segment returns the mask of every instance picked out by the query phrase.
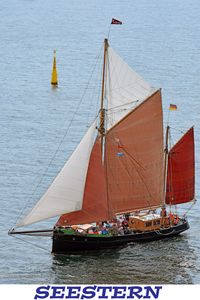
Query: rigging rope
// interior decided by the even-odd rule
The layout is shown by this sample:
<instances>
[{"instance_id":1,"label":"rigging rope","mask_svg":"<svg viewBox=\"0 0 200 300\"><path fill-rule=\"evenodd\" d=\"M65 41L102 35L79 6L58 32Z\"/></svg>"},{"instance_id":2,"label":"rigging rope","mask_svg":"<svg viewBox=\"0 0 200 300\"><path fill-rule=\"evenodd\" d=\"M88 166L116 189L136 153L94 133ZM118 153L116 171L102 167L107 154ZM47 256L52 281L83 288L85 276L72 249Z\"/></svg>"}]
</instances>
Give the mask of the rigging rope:
<instances>
[{"instance_id":1,"label":"rigging rope","mask_svg":"<svg viewBox=\"0 0 200 300\"><path fill-rule=\"evenodd\" d=\"M61 139L60 143L59 143L57 148L52 157L50 161L46 167L41 177L33 190L33 191L28 200L25 204L20 213L16 218L14 225L16 225L16 224L24 212L27 207L27 206L33 198L33 197L41 184L49 169L57 154L60 149L61 146L69 131L81 104L82 103L89 86L91 80L98 62L101 55L102 49L102 45L101 48L98 54L95 59L96 61L93 67L91 74L89 78L82 96L79 101L73 114L71 121L70 121L65 133Z\"/></svg>"},{"instance_id":2,"label":"rigging rope","mask_svg":"<svg viewBox=\"0 0 200 300\"><path fill-rule=\"evenodd\" d=\"M90 102L88 106L88 118L87 116L88 123L87 121L88 125L89 126L91 118L91 115L92 117L95 111L95 115L98 115L100 97L101 87L101 81L102 71L101 69L102 65L100 62L97 67L97 72L95 72L96 76L94 76L93 85L94 85L92 91L91 89ZM100 54L98 58L98 61L101 61L102 59L102 54L103 52L101 48ZM94 111L90 108L93 107L94 107L95 105L95 109ZM95 101L95 103L93 103L95 98L98 101ZM96 105L94 104L96 103Z\"/></svg>"},{"instance_id":3,"label":"rigging rope","mask_svg":"<svg viewBox=\"0 0 200 300\"><path fill-rule=\"evenodd\" d=\"M187 217L186 216L188 213L196 203L197 201L195 198L194 201L188 209L184 214L183 217Z\"/></svg>"},{"instance_id":4,"label":"rigging rope","mask_svg":"<svg viewBox=\"0 0 200 300\"><path fill-rule=\"evenodd\" d=\"M179 129L174 127L170 126L170 128L182 134L186 133L184 132L188 130L186 128L185 131Z\"/></svg>"},{"instance_id":5,"label":"rigging rope","mask_svg":"<svg viewBox=\"0 0 200 300\"><path fill-rule=\"evenodd\" d=\"M123 145L123 149L124 151L127 155L128 159L134 168L134 169L138 175L147 191L148 195L149 195L149 199L145 199L146 202L149 207L150 208L155 206L151 205L151 200L153 200L153 196L150 191L150 190L145 181L145 175L141 172L146 170L145 169L129 152ZM123 160L119 160L126 171L131 180L132 183L134 179L133 177L133 174L131 174L127 167L127 163ZM114 133L111 134L113 141L116 141L116 137L118 140L119 138L114 135Z\"/></svg>"},{"instance_id":6,"label":"rigging rope","mask_svg":"<svg viewBox=\"0 0 200 300\"><path fill-rule=\"evenodd\" d=\"M49 253L49 249L48 251L47 249L37 245L33 243L23 239L24 238L20 238L16 236L12 235L11 234L12 237L22 241L23 242L27 243L37 248Z\"/></svg>"},{"instance_id":7,"label":"rigging rope","mask_svg":"<svg viewBox=\"0 0 200 300\"><path fill-rule=\"evenodd\" d=\"M135 103L136 104L141 100L137 99L139 100L134 100L123 104L121 105L115 106L111 108L107 109L107 113L108 112L112 113L112 111L117 110L120 108L123 108L121 107L125 106Z\"/></svg>"},{"instance_id":8,"label":"rigging rope","mask_svg":"<svg viewBox=\"0 0 200 300\"><path fill-rule=\"evenodd\" d=\"M136 171L138 175L142 181L151 199L153 200L153 196L150 191L145 181L144 174L138 170L138 167L144 171L145 170L141 164L140 166L140 163L125 149L124 148L125 153L129 156L130 160L135 168ZM152 207L152 206L150 202L150 200L146 199L147 204L151 207Z\"/></svg>"}]
</instances>

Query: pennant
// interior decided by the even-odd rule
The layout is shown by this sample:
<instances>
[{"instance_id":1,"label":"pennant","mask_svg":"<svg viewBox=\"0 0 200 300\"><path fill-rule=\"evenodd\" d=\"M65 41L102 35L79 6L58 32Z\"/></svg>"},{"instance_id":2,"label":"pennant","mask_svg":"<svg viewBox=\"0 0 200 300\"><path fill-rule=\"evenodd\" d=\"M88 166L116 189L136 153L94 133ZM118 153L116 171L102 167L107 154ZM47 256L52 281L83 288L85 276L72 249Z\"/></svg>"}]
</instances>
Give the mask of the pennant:
<instances>
[{"instance_id":1,"label":"pennant","mask_svg":"<svg viewBox=\"0 0 200 300\"><path fill-rule=\"evenodd\" d=\"M118 25L122 25L122 22L118 20L113 18L111 22L111 24Z\"/></svg>"},{"instance_id":2,"label":"pennant","mask_svg":"<svg viewBox=\"0 0 200 300\"><path fill-rule=\"evenodd\" d=\"M172 110L177 110L177 106L173 104L170 104L170 105L169 109Z\"/></svg>"}]
</instances>

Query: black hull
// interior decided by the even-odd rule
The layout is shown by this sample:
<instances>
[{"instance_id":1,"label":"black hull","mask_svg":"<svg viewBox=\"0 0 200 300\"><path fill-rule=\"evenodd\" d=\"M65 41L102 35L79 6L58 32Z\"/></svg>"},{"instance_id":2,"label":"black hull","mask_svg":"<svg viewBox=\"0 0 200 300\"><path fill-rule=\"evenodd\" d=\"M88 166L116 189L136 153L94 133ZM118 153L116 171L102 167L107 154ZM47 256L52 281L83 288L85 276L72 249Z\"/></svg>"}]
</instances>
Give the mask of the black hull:
<instances>
[{"instance_id":1,"label":"black hull","mask_svg":"<svg viewBox=\"0 0 200 300\"><path fill-rule=\"evenodd\" d=\"M106 249L109 249L121 246L124 246L130 243L139 242L149 242L172 237L177 235L190 228L188 222L184 220L184 221L177 225L169 228L165 228L155 231L153 231L138 233L129 234L117 236L99 237L86 236L82 235L72 235L62 234L54 231L53 237L53 241L52 254L66 254L79 252L86 251Z\"/></svg>"}]
</instances>

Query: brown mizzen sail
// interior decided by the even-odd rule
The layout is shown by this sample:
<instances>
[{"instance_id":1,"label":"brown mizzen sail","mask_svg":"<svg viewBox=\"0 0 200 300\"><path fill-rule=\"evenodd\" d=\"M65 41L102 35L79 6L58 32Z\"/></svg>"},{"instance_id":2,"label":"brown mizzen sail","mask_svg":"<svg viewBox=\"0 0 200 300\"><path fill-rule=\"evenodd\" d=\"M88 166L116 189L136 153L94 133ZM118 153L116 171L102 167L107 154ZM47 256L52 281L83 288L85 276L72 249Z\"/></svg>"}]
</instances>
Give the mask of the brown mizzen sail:
<instances>
[{"instance_id":1,"label":"brown mizzen sail","mask_svg":"<svg viewBox=\"0 0 200 300\"><path fill-rule=\"evenodd\" d=\"M169 152L168 163L167 185L166 200L166 204L174 205L184 203L191 202L194 198L195 175L195 171L194 164L195 166L194 149L194 130L192 126L183 136L173 147Z\"/></svg>"}]
</instances>

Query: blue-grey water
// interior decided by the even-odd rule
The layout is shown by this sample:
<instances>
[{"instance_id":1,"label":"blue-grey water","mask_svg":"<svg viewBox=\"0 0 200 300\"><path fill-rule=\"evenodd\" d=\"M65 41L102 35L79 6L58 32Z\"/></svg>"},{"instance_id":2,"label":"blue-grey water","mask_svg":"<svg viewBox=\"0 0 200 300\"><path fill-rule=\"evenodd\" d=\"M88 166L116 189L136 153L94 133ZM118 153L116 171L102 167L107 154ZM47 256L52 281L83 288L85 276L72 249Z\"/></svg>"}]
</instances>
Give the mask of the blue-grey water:
<instances>
[{"instance_id":1,"label":"blue-grey water","mask_svg":"<svg viewBox=\"0 0 200 300\"><path fill-rule=\"evenodd\" d=\"M190 126L195 125L196 161L196 198L200 199L200 83L200 31L199 22L200 8L198 0L122 0L78 0L74 1L32 0L3 0L0 6L0 162L0 283L125 283L168 283L181 284L200 283L200 206L198 202L189 213L190 230L175 239L143 244L138 244L111 251L73 256L53 257L51 253L51 238L22 238L23 240L8 236L7 231L14 226L20 215L34 204L46 189L80 139L88 124L93 118L97 110L100 96L100 81L101 65L97 59L101 53L103 40L107 35L111 18L115 18L124 22L123 26L112 26L110 34L110 44L127 62L132 67L154 86L162 87L165 122L169 102L178 105L178 110L171 113L170 122L174 129L173 136L174 142L180 135L180 130L187 130ZM59 80L59 87L55 90L50 85L53 49L57 49L57 64ZM54 221L47 221L38 227L47 228L53 226Z\"/></svg>"}]
</instances>

